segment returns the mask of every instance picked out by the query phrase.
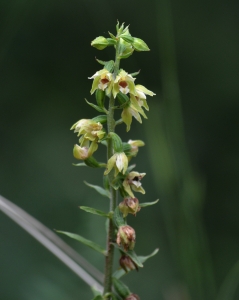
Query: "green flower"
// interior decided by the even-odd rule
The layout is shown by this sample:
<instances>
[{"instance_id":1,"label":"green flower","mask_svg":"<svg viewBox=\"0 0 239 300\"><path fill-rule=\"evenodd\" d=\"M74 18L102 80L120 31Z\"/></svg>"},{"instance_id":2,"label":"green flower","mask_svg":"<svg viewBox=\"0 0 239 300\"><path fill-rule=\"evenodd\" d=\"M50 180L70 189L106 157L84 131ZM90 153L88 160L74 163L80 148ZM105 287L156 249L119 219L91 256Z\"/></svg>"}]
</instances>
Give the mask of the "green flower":
<instances>
[{"instance_id":1,"label":"green flower","mask_svg":"<svg viewBox=\"0 0 239 300\"><path fill-rule=\"evenodd\" d=\"M146 95L152 96L157 95L143 86L141 85L137 85L135 86L136 92L136 98L140 107L144 107L148 112L149 108L147 104L146 97Z\"/></svg>"},{"instance_id":2,"label":"green flower","mask_svg":"<svg viewBox=\"0 0 239 300\"><path fill-rule=\"evenodd\" d=\"M112 79L113 74L108 71L109 70L103 69L99 71L98 71L91 77L88 78L93 80L92 88L90 92L92 94L94 93L96 89L100 89L104 91L105 90L107 95L109 95L111 91L113 83Z\"/></svg>"},{"instance_id":3,"label":"green flower","mask_svg":"<svg viewBox=\"0 0 239 300\"><path fill-rule=\"evenodd\" d=\"M129 173L123 182L123 185L124 189L129 195L130 196L134 198L134 194L133 194L132 190L140 193L145 194L145 191L142 186L141 182L140 182L142 178L147 174L145 173L139 173L134 171Z\"/></svg>"},{"instance_id":4,"label":"green flower","mask_svg":"<svg viewBox=\"0 0 239 300\"><path fill-rule=\"evenodd\" d=\"M71 127L71 130L74 129L74 132L79 134L77 135L79 136L84 135L84 139L86 139L92 141L96 141L101 139L104 137L105 133L102 129L104 128L100 122L94 122L93 120L89 119L82 119L77 122Z\"/></svg>"},{"instance_id":5,"label":"green flower","mask_svg":"<svg viewBox=\"0 0 239 300\"><path fill-rule=\"evenodd\" d=\"M123 70L121 70L118 75L117 75L113 85L113 93L114 99L119 92L120 91L124 94L130 93L134 95L136 95L136 92L134 82L135 78L134 78L126 72Z\"/></svg>"},{"instance_id":6,"label":"green flower","mask_svg":"<svg viewBox=\"0 0 239 300\"><path fill-rule=\"evenodd\" d=\"M128 159L125 153L123 152L119 153L115 153L108 161L106 170L104 173L104 175L107 175L114 167L115 171L115 176L114 174L115 178L119 172L125 173L128 167Z\"/></svg>"}]
</instances>

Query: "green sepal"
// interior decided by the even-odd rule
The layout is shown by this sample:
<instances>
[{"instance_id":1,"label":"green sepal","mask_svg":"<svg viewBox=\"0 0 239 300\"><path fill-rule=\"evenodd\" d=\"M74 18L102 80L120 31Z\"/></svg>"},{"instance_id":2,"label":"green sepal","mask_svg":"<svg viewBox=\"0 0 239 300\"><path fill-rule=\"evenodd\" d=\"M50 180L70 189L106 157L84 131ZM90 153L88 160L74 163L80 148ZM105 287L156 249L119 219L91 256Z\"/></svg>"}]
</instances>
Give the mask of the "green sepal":
<instances>
[{"instance_id":1,"label":"green sepal","mask_svg":"<svg viewBox=\"0 0 239 300\"><path fill-rule=\"evenodd\" d=\"M104 108L102 108L88 101L87 100L86 98L85 100L87 103L89 105L95 109L100 112L105 112L106 109Z\"/></svg>"},{"instance_id":2,"label":"green sepal","mask_svg":"<svg viewBox=\"0 0 239 300\"><path fill-rule=\"evenodd\" d=\"M126 222L124 218L123 219L123 215L119 209L119 207L117 206L114 212L113 219L113 221L116 227L118 228L118 227L126 225Z\"/></svg>"},{"instance_id":3,"label":"green sepal","mask_svg":"<svg viewBox=\"0 0 239 300\"><path fill-rule=\"evenodd\" d=\"M129 289L123 282L118 279L113 277L112 280L113 278L113 284L116 291L120 296L124 299L130 295L131 293Z\"/></svg>"},{"instance_id":4,"label":"green sepal","mask_svg":"<svg viewBox=\"0 0 239 300\"><path fill-rule=\"evenodd\" d=\"M119 244L113 243L114 247L118 249L123 253L131 258L134 263L139 267L142 268L143 266L143 265L139 258L136 254L134 250L128 250L127 252L123 250L120 246L117 245Z\"/></svg>"},{"instance_id":5,"label":"green sepal","mask_svg":"<svg viewBox=\"0 0 239 300\"><path fill-rule=\"evenodd\" d=\"M131 44L134 42L134 38L130 35L125 35L123 34L119 36L121 38L125 41Z\"/></svg>"},{"instance_id":6,"label":"green sepal","mask_svg":"<svg viewBox=\"0 0 239 300\"><path fill-rule=\"evenodd\" d=\"M63 234L70 237L71 238L76 240L93 249L102 254L106 256L107 255L107 251L103 248L97 244L90 240L86 239L83 237L77 234L67 232L63 231L60 231L56 230L56 232Z\"/></svg>"},{"instance_id":7,"label":"green sepal","mask_svg":"<svg viewBox=\"0 0 239 300\"><path fill-rule=\"evenodd\" d=\"M160 248L156 248L150 255L146 256L138 256L139 261L143 264L145 261L154 256L158 253L159 249Z\"/></svg>"},{"instance_id":8,"label":"green sepal","mask_svg":"<svg viewBox=\"0 0 239 300\"><path fill-rule=\"evenodd\" d=\"M121 92L120 91L117 95L117 100L118 100L120 104L126 104L130 102L130 101L129 97Z\"/></svg>"},{"instance_id":9,"label":"green sepal","mask_svg":"<svg viewBox=\"0 0 239 300\"><path fill-rule=\"evenodd\" d=\"M104 163L100 163L92 156L84 160L85 164L90 167L95 168L107 167L106 166L106 164Z\"/></svg>"},{"instance_id":10,"label":"green sepal","mask_svg":"<svg viewBox=\"0 0 239 300\"><path fill-rule=\"evenodd\" d=\"M99 186L90 184L88 182L84 181L85 184L90 187L97 191L99 194L105 197L110 198L110 192L107 190Z\"/></svg>"},{"instance_id":11,"label":"green sepal","mask_svg":"<svg viewBox=\"0 0 239 300\"><path fill-rule=\"evenodd\" d=\"M99 123L103 124L107 122L107 115L101 115L97 116L93 118L92 117L92 121L97 122L95 123L101 122Z\"/></svg>"},{"instance_id":12,"label":"green sepal","mask_svg":"<svg viewBox=\"0 0 239 300\"><path fill-rule=\"evenodd\" d=\"M106 213L100 210L98 210L94 208L83 206L79 206L79 208L89 213L94 214L100 216L109 218L110 217L109 213Z\"/></svg>"},{"instance_id":13,"label":"green sepal","mask_svg":"<svg viewBox=\"0 0 239 300\"><path fill-rule=\"evenodd\" d=\"M112 139L113 145L113 149L114 147L115 152L122 153L123 151L123 146L121 138L115 133L114 132L110 132L108 135L108 137Z\"/></svg>"},{"instance_id":14,"label":"green sepal","mask_svg":"<svg viewBox=\"0 0 239 300\"><path fill-rule=\"evenodd\" d=\"M108 44L108 46L113 46L117 44L117 41L116 40L111 38L107 38Z\"/></svg>"},{"instance_id":15,"label":"green sepal","mask_svg":"<svg viewBox=\"0 0 239 300\"><path fill-rule=\"evenodd\" d=\"M155 200L157 201L151 202L141 203L139 204L141 208L144 207L151 206L157 203L158 203L159 199Z\"/></svg>"},{"instance_id":16,"label":"green sepal","mask_svg":"<svg viewBox=\"0 0 239 300\"><path fill-rule=\"evenodd\" d=\"M103 61L96 58L96 61L100 64L104 66L106 63L106 61Z\"/></svg>"}]
</instances>

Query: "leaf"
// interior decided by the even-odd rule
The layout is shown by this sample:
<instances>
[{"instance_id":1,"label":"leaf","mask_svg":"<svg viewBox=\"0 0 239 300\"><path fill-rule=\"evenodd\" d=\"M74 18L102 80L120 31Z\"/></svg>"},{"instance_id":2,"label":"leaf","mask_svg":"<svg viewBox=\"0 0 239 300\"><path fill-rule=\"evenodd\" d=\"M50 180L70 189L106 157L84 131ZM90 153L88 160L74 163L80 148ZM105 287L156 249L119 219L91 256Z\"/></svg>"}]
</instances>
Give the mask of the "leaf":
<instances>
[{"instance_id":1,"label":"leaf","mask_svg":"<svg viewBox=\"0 0 239 300\"><path fill-rule=\"evenodd\" d=\"M98 295L94 297L93 300L104 300L105 299L102 295Z\"/></svg>"},{"instance_id":2,"label":"leaf","mask_svg":"<svg viewBox=\"0 0 239 300\"><path fill-rule=\"evenodd\" d=\"M87 166L83 161L82 163L74 164L75 163L71 164L74 166L78 166L76 167L81 166Z\"/></svg>"},{"instance_id":3,"label":"leaf","mask_svg":"<svg viewBox=\"0 0 239 300\"><path fill-rule=\"evenodd\" d=\"M101 294L97 289L96 290L94 286L91 286L91 289L93 293L94 297L99 296L101 296Z\"/></svg>"},{"instance_id":4,"label":"leaf","mask_svg":"<svg viewBox=\"0 0 239 300\"><path fill-rule=\"evenodd\" d=\"M87 103L89 105L95 109L100 112L104 112L104 109L92 103L91 103L85 99L85 100Z\"/></svg>"},{"instance_id":5,"label":"leaf","mask_svg":"<svg viewBox=\"0 0 239 300\"><path fill-rule=\"evenodd\" d=\"M132 164L134 165L130 165L127 169L127 172L131 172L136 166L136 164Z\"/></svg>"},{"instance_id":6,"label":"leaf","mask_svg":"<svg viewBox=\"0 0 239 300\"><path fill-rule=\"evenodd\" d=\"M126 255L130 257L134 262L137 266L142 268L143 266L143 265L139 259L139 258L136 254L134 250L125 251L119 246L115 243L111 243L113 244L115 248L117 248Z\"/></svg>"},{"instance_id":7,"label":"leaf","mask_svg":"<svg viewBox=\"0 0 239 300\"><path fill-rule=\"evenodd\" d=\"M128 274L122 269L118 269L120 270L117 270L113 273L113 277L117 278L118 279L119 279L126 274Z\"/></svg>"},{"instance_id":8,"label":"leaf","mask_svg":"<svg viewBox=\"0 0 239 300\"><path fill-rule=\"evenodd\" d=\"M84 181L85 184L90 187L94 189L100 194L103 196L108 197L106 198L110 198L110 192L99 186L90 184L88 182Z\"/></svg>"},{"instance_id":9,"label":"leaf","mask_svg":"<svg viewBox=\"0 0 239 300\"><path fill-rule=\"evenodd\" d=\"M105 69L106 69L110 72L112 72L114 68L114 62L115 61L112 60L108 61L105 65Z\"/></svg>"},{"instance_id":10,"label":"leaf","mask_svg":"<svg viewBox=\"0 0 239 300\"><path fill-rule=\"evenodd\" d=\"M158 198L156 201L152 202L141 203L139 204L141 208L144 207L151 206L155 204L160 200Z\"/></svg>"},{"instance_id":11,"label":"leaf","mask_svg":"<svg viewBox=\"0 0 239 300\"><path fill-rule=\"evenodd\" d=\"M125 299L126 297L130 295L130 291L128 287L121 281L118 279L113 277L113 284L116 291L121 297Z\"/></svg>"},{"instance_id":12,"label":"leaf","mask_svg":"<svg viewBox=\"0 0 239 300\"><path fill-rule=\"evenodd\" d=\"M97 215L104 217L110 218L108 217L110 217L109 214L102 211L98 210L94 208L84 206L80 206L79 208L87 212Z\"/></svg>"},{"instance_id":13,"label":"leaf","mask_svg":"<svg viewBox=\"0 0 239 300\"><path fill-rule=\"evenodd\" d=\"M150 255L146 256L138 256L139 261L143 264L146 260L154 256L158 253L159 249L160 248L155 249Z\"/></svg>"},{"instance_id":14,"label":"leaf","mask_svg":"<svg viewBox=\"0 0 239 300\"><path fill-rule=\"evenodd\" d=\"M123 219L123 215L119 209L119 207L117 206L114 212L113 219L113 221L116 227L118 227L126 225L126 222L124 218Z\"/></svg>"},{"instance_id":15,"label":"leaf","mask_svg":"<svg viewBox=\"0 0 239 300\"><path fill-rule=\"evenodd\" d=\"M105 255L107 254L107 251L103 248L92 241L89 240L77 234L67 232L63 231L60 231L56 230L56 232L63 234L70 237L71 238L76 240L80 242L102 254Z\"/></svg>"}]
</instances>

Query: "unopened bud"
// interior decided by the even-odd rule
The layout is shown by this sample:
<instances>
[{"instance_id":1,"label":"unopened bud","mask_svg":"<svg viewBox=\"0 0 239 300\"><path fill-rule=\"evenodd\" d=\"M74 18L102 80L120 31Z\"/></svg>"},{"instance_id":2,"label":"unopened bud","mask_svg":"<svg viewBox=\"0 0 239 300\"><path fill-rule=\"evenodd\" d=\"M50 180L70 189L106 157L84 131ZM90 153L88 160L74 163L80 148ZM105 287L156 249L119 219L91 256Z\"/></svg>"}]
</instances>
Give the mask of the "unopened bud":
<instances>
[{"instance_id":1,"label":"unopened bud","mask_svg":"<svg viewBox=\"0 0 239 300\"><path fill-rule=\"evenodd\" d=\"M80 147L79 145L75 144L73 150L73 155L76 159L83 160L87 159L89 154L89 148L87 147Z\"/></svg>"},{"instance_id":2,"label":"unopened bud","mask_svg":"<svg viewBox=\"0 0 239 300\"><path fill-rule=\"evenodd\" d=\"M150 50L147 45L143 40L138 38L134 38L134 40L132 44L135 50L138 51L148 51Z\"/></svg>"},{"instance_id":3,"label":"unopened bud","mask_svg":"<svg viewBox=\"0 0 239 300\"><path fill-rule=\"evenodd\" d=\"M120 226L118 230L117 237L117 243L119 246L122 245L125 251L132 250L134 250L133 249L135 245L135 241L136 237L135 230L131 227L127 225L123 226Z\"/></svg>"},{"instance_id":4,"label":"unopened bud","mask_svg":"<svg viewBox=\"0 0 239 300\"><path fill-rule=\"evenodd\" d=\"M140 210L139 202L137 198L129 197L127 197L119 204L119 208L122 213L124 218L130 213L134 215Z\"/></svg>"},{"instance_id":5,"label":"unopened bud","mask_svg":"<svg viewBox=\"0 0 239 300\"><path fill-rule=\"evenodd\" d=\"M123 300L140 300L139 296L135 294L131 294L126 298Z\"/></svg>"},{"instance_id":6,"label":"unopened bud","mask_svg":"<svg viewBox=\"0 0 239 300\"><path fill-rule=\"evenodd\" d=\"M98 50L102 50L108 46L109 44L108 40L104 37L102 36L100 36L98 37L91 42L91 46L92 46L98 49Z\"/></svg>"},{"instance_id":7,"label":"unopened bud","mask_svg":"<svg viewBox=\"0 0 239 300\"><path fill-rule=\"evenodd\" d=\"M134 269L138 270L138 267L137 266L132 260L129 256L123 255L122 255L119 261L119 263L122 268L126 273L130 270L136 270Z\"/></svg>"}]
</instances>

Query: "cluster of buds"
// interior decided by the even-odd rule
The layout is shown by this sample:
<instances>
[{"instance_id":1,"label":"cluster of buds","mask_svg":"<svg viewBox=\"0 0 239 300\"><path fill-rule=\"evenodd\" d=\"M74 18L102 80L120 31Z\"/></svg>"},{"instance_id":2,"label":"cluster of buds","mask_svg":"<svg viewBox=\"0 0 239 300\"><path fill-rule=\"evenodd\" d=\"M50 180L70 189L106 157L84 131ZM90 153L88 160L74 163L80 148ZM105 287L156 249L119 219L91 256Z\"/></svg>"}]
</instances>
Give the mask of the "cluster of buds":
<instances>
[{"instance_id":1,"label":"cluster of buds","mask_svg":"<svg viewBox=\"0 0 239 300\"><path fill-rule=\"evenodd\" d=\"M121 138L114 132L115 128L115 124L125 123L127 133L130 129L133 117L142 124L142 117L147 118L145 111L149 110L146 97L156 95L141 84L135 84L136 77L140 72L129 73L119 67L120 60L127 58L132 55L134 51L150 51L144 40L131 36L128 26L116 24L117 36L115 36L109 32L110 38L99 36L91 42L91 45L99 50L103 50L107 47L112 46L116 48L116 61L104 61L96 60L104 67L90 77L93 81L90 93L95 94L96 104L90 103L86 101L91 107L104 114L91 119L82 119L75 123L71 128L76 133L79 138L79 145L76 143L73 149L73 154L76 159L83 160L79 165L87 165L93 167L106 167L104 174L106 183L103 187L107 190L103 195L109 195L109 189L115 189L121 193L123 200L116 208L111 196L111 209L113 206L114 214L111 211L107 216L113 218L114 222L109 222L109 232L115 232L114 238L122 254L119 262L121 267L126 273L132 270L138 270L139 261L135 260L136 255L134 251L136 236L135 230L131 226L127 225L126 218L129 214L137 215L141 208L138 199L134 196L134 192L145 194L141 181L146 174L132 171L133 166L129 166L130 160L137 155L140 147L144 146L144 142L140 140L130 140L126 143L122 142ZM92 156L98 148L100 144L107 145L108 149L108 159L107 163L98 163L96 159ZM118 291L123 300L140 300L136 294L132 294L126 287L122 289L126 291L121 294L122 288ZM113 114L114 109L121 109L121 119L114 121ZM88 209L96 214L107 215L98 210ZM105 107L107 96L109 99L109 109ZM108 133L103 127L104 123L107 123ZM96 190L102 194L102 191L97 186ZM105 295L106 298L112 292L108 291ZM117 280L116 284L123 286ZM112 241L109 234L109 243Z\"/></svg>"}]
</instances>

